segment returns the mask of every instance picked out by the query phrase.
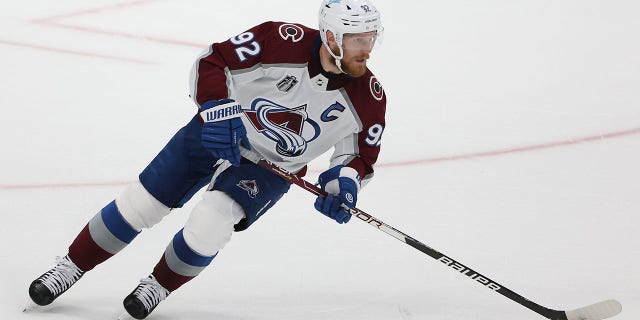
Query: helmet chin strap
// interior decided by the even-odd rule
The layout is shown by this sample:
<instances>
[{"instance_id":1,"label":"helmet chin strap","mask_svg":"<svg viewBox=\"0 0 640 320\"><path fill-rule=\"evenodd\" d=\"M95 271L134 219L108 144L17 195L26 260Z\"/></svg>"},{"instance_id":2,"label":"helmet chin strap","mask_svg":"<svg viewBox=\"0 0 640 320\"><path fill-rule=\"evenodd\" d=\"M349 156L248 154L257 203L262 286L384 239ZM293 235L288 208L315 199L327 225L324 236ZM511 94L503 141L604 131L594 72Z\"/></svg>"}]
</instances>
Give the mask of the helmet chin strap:
<instances>
[{"instance_id":1,"label":"helmet chin strap","mask_svg":"<svg viewBox=\"0 0 640 320\"><path fill-rule=\"evenodd\" d=\"M342 68L341 63L342 58L343 60L344 53L340 42L339 44L340 56L335 55L333 51L331 49L328 44L325 43L325 46L328 50L330 54L334 59L336 67L338 68L340 72L347 74Z\"/></svg>"},{"instance_id":2,"label":"helmet chin strap","mask_svg":"<svg viewBox=\"0 0 640 320\"><path fill-rule=\"evenodd\" d=\"M335 63L338 69L343 73L348 74L342 69L341 64L341 60L343 59L339 59L335 58Z\"/></svg>"}]
</instances>

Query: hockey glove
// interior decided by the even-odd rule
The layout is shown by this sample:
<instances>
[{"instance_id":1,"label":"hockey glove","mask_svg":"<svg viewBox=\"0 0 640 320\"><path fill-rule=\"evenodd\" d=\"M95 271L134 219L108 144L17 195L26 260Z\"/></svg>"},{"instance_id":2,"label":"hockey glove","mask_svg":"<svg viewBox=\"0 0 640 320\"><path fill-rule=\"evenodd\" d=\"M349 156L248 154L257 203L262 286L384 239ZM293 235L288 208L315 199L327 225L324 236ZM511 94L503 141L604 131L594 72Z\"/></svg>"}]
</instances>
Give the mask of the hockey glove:
<instances>
[{"instance_id":1,"label":"hockey glove","mask_svg":"<svg viewBox=\"0 0 640 320\"><path fill-rule=\"evenodd\" d=\"M338 197L333 195L328 195L325 197L320 195L316 200L314 204L315 208L323 214L341 224L346 223L350 220L351 214L346 211Z\"/></svg>"},{"instance_id":2,"label":"hockey glove","mask_svg":"<svg viewBox=\"0 0 640 320\"><path fill-rule=\"evenodd\" d=\"M321 196L316 199L315 205L316 209L326 215L340 223L345 223L349 221L351 214L343 207L351 208L355 207L357 202L357 196L360 186L360 180L356 169L339 165L320 174L318 181L321 188L329 194L326 198ZM338 206L334 203L339 201Z\"/></svg>"},{"instance_id":3,"label":"hockey glove","mask_svg":"<svg viewBox=\"0 0 640 320\"><path fill-rule=\"evenodd\" d=\"M202 129L202 145L216 157L227 160L234 166L240 166L240 145L248 149L251 149L246 130L242 122L241 117L243 113L241 106L232 99L225 99L221 100L211 100L201 105L202 110L200 114L204 122Z\"/></svg>"}]
</instances>

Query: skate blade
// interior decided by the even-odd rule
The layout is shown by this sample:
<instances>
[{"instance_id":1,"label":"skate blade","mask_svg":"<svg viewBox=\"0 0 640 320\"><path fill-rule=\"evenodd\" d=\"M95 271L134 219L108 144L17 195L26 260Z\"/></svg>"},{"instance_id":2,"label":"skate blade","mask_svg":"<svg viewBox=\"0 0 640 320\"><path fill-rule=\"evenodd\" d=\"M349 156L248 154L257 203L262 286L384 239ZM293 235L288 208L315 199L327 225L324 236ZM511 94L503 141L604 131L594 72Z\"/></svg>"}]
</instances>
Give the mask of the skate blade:
<instances>
[{"instance_id":1,"label":"skate blade","mask_svg":"<svg viewBox=\"0 0 640 320\"><path fill-rule=\"evenodd\" d=\"M118 317L117 320L135 320L134 318L125 311L126 312L121 313Z\"/></svg>"},{"instance_id":2,"label":"skate blade","mask_svg":"<svg viewBox=\"0 0 640 320\"><path fill-rule=\"evenodd\" d=\"M32 302L28 302L24 308L22 312L26 313L31 311L32 310L37 309L35 308L39 307L38 305Z\"/></svg>"},{"instance_id":3,"label":"skate blade","mask_svg":"<svg viewBox=\"0 0 640 320\"><path fill-rule=\"evenodd\" d=\"M42 306L35 303L31 300L29 299L25 304L25 306L23 310L23 313L28 313L32 311L38 311L45 310L50 308L50 305Z\"/></svg>"}]
</instances>

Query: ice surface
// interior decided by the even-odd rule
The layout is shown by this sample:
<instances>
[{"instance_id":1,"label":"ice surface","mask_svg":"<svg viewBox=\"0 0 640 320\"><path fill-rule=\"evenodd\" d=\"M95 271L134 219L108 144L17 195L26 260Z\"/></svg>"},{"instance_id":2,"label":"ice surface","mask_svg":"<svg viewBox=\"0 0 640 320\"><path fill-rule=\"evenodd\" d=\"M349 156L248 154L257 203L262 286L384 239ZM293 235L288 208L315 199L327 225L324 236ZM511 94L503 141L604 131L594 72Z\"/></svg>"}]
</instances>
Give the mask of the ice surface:
<instances>
[{"instance_id":1,"label":"ice surface","mask_svg":"<svg viewBox=\"0 0 640 320\"><path fill-rule=\"evenodd\" d=\"M459 1L377 0L386 29L383 47L373 53L370 64L388 94L388 122L376 178L361 194L359 207L393 226L540 304L556 309L573 309L613 297L622 301L623 313L615 319L632 320L640 318L640 236L640 165L640 4L636 1L531 1ZM256 1L85 0L45 1L28 0L0 2L1 140L0 192L2 253L0 260L0 319L115 319L121 311L121 300L151 271L171 237L184 224L193 202L176 211L156 227L143 233L131 246L90 273L49 308L23 314L29 282L50 267L89 218L131 181L172 135L196 111L188 96L188 74L194 58L211 42L224 40L266 19L316 25L317 1ZM313 211L311 195L294 187L284 200L249 231L237 234L209 268L162 303L149 319L222 319L226 320L355 319L541 319L538 315L490 291L406 245L358 221L340 226ZM313 164L310 180L327 164L324 159Z\"/></svg>"}]
</instances>

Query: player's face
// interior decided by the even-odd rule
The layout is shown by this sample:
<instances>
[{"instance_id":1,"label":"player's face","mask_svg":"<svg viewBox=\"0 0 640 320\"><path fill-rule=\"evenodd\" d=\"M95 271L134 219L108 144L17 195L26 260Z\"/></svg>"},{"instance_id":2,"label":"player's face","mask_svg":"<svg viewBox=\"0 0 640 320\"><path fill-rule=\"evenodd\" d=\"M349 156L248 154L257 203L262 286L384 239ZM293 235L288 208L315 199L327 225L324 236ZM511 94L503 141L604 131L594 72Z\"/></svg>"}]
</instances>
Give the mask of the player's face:
<instances>
[{"instance_id":1,"label":"player's face","mask_svg":"<svg viewBox=\"0 0 640 320\"><path fill-rule=\"evenodd\" d=\"M367 67L366 63L369 58L371 50L372 50L376 40L377 34L376 32L366 32L368 33L350 34L344 34L342 44L343 50L342 69L348 74L354 77L359 77L365 74Z\"/></svg>"}]
</instances>

